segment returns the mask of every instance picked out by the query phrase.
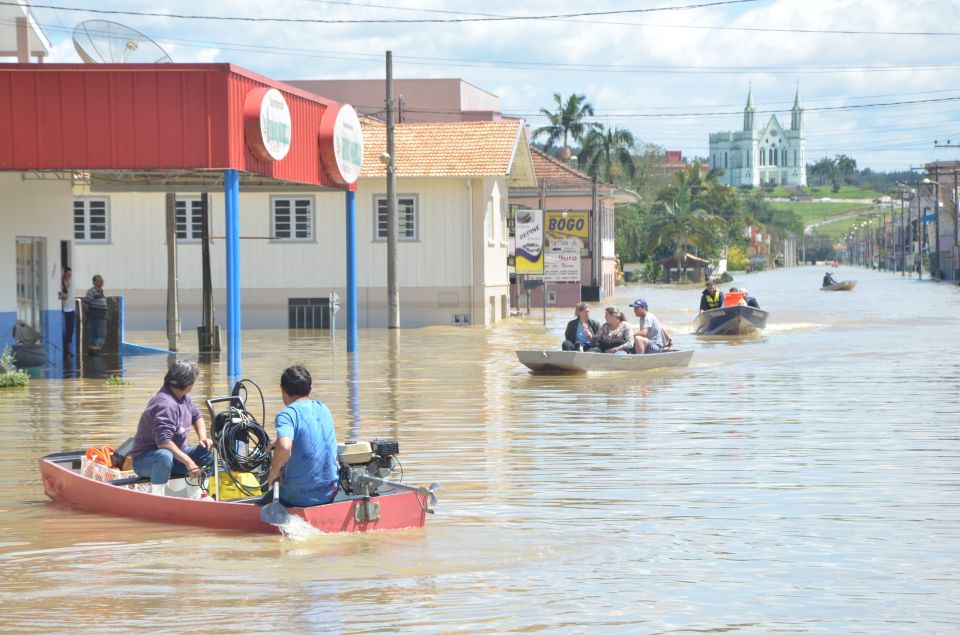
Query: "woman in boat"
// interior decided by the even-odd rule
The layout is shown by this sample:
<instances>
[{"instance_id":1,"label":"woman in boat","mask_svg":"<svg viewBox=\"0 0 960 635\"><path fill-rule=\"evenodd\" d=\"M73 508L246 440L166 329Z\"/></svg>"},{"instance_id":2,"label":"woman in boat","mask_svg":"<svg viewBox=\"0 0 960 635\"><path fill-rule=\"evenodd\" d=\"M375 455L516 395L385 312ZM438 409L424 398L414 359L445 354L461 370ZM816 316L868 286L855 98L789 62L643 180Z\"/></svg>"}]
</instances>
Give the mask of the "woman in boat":
<instances>
[{"instance_id":1,"label":"woman in boat","mask_svg":"<svg viewBox=\"0 0 960 635\"><path fill-rule=\"evenodd\" d=\"M603 353L627 354L631 352L634 340L632 327L622 312L616 306L610 306L605 309L605 322L594 337L593 342Z\"/></svg>"},{"instance_id":2,"label":"woman in boat","mask_svg":"<svg viewBox=\"0 0 960 635\"><path fill-rule=\"evenodd\" d=\"M141 416L131 452L133 467L138 476L150 478L151 492L162 494L164 486L170 478L188 476L193 479L198 479L201 470L200 466L212 464L213 456L211 452L214 443L206 435L204 422L201 414L189 395L199 374L199 367L194 361L176 360L170 366L164 378L164 386L148 403ZM197 432L199 445L191 447L187 445L191 426Z\"/></svg>"},{"instance_id":3,"label":"woman in boat","mask_svg":"<svg viewBox=\"0 0 960 635\"><path fill-rule=\"evenodd\" d=\"M565 330L565 339L561 346L563 351L590 351L598 349L591 338L600 330L601 326L599 322L589 318L590 309L586 303L580 301L575 308L575 318L568 323Z\"/></svg>"}]
</instances>

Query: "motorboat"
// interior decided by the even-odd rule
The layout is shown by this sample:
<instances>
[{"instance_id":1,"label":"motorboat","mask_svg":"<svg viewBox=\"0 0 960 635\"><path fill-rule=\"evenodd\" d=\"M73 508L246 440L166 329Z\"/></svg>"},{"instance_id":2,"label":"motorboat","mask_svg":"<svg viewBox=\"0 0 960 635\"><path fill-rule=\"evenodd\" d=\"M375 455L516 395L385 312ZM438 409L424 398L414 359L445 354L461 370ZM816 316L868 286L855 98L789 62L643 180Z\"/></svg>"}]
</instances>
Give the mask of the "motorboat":
<instances>
[{"instance_id":1,"label":"motorboat","mask_svg":"<svg viewBox=\"0 0 960 635\"><path fill-rule=\"evenodd\" d=\"M856 285L856 280L845 280L843 281L839 281L829 285L825 285L821 287L821 290L828 291L848 291L853 290Z\"/></svg>"},{"instance_id":2,"label":"motorboat","mask_svg":"<svg viewBox=\"0 0 960 635\"><path fill-rule=\"evenodd\" d=\"M766 327L766 323L769 313L764 310L741 304L740 305L724 306L702 312L695 319L693 325L695 334L702 335L729 335L738 336L755 334Z\"/></svg>"},{"instance_id":3,"label":"motorboat","mask_svg":"<svg viewBox=\"0 0 960 635\"><path fill-rule=\"evenodd\" d=\"M551 350L516 350L519 361L536 374L545 373L629 372L644 371L661 368L688 367L694 351L669 351L639 355L623 355L594 352Z\"/></svg>"}]
</instances>

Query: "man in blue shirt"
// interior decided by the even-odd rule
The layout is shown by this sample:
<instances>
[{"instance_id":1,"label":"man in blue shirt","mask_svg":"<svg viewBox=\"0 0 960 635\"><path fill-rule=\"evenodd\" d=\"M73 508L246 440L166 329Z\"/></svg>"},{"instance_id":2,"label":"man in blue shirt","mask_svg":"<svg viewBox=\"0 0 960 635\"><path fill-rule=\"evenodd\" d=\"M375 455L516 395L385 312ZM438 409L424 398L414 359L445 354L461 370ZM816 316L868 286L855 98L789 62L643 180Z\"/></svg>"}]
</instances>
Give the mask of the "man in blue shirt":
<instances>
[{"instance_id":1,"label":"man in blue shirt","mask_svg":"<svg viewBox=\"0 0 960 635\"><path fill-rule=\"evenodd\" d=\"M275 420L276 435L271 466L267 481L271 489L275 481L280 480L280 502L286 506L305 507L331 502L336 495L339 486L336 436L332 415L328 407L319 401L308 398L312 388L312 379L308 370L299 364L286 369L281 376L281 394L285 408L278 413Z\"/></svg>"}]
</instances>

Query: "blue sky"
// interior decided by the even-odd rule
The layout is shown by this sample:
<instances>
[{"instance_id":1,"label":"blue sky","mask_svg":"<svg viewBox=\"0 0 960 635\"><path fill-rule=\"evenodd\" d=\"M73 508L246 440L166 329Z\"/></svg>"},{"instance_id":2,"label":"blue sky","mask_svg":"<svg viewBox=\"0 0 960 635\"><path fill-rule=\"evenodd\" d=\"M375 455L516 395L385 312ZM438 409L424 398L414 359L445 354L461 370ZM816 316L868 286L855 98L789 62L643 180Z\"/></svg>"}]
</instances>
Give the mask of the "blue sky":
<instances>
[{"instance_id":1,"label":"blue sky","mask_svg":"<svg viewBox=\"0 0 960 635\"><path fill-rule=\"evenodd\" d=\"M695 156L706 156L709 132L740 129L747 88L752 86L759 125L775 113L785 126L798 85L806 112L807 160L844 153L875 170L904 169L934 160L959 160L960 149L934 149L934 140L960 142L960 0L752 0L688 9L534 20L430 23L299 23L239 22L147 16L101 14L40 7L36 5L152 13L335 20L453 19L486 16L540 16L584 12L619 11L710 4L693 0L582 3L564 0L516 2L420 0L337 2L307 0L118 2L111 0L34 0L34 13L55 47L50 61L79 62L69 38L74 25L85 19L106 19L123 23L157 39L177 62L229 61L278 79L383 78L383 51L393 50L395 78L460 77L501 97L502 111L526 117L534 127L544 124L538 109L552 104L552 93L583 93L594 106L599 123L630 129L639 140Z\"/></svg>"}]
</instances>

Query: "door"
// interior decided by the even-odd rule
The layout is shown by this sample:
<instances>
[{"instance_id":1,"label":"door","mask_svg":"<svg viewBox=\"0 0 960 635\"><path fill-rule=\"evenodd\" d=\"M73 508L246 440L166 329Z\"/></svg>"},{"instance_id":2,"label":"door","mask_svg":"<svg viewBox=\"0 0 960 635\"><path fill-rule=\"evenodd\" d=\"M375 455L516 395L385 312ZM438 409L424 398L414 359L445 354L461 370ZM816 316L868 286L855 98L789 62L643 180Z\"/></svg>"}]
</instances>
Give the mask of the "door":
<instances>
[{"instance_id":1,"label":"door","mask_svg":"<svg viewBox=\"0 0 960 635\"><path fill-rule=\"evenodd\" d=\"M46 289L45 262L45 238L39 237L18 237L16 239L16 276L17 298L17 318L30 326L42 334L42 312L45 308Z\"/></svg>"}]
</instances>

